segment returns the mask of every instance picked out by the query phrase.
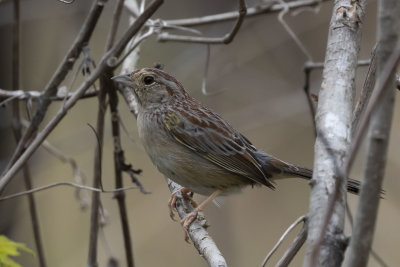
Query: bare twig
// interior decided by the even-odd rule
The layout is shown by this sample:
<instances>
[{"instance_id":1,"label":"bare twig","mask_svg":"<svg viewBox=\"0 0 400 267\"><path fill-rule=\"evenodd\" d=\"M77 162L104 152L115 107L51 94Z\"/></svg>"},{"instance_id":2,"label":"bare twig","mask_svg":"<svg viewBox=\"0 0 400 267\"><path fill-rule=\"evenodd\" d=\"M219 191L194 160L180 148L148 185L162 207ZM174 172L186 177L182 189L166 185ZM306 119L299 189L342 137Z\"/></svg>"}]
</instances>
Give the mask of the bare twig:
<instances>
[{"instance_id":1,"label":"bare twig","mask_svg":"<svg viewBox=\"0 0 400 267\"><path fill-rule=\"evenodd\" d=\"M394 108L395 90L395 74L396 68L391 68L388 72L387 67L393 61L398 62L400 43L400 35L398 30L400 26L400 21L398 15L400 11L400 3L396 0L384 0L378 2L378 27L377 32L379 44L377 48L377 84L383 83L382 90L375 92L381 94L381 99L375 103L375 109L370 118L368 139L369 143L367 159L364 172L364 179L361 188L359 205L357 211L350 246L349 259L346 266L367 266L369 257L367 256L371 250L380 199L380 190L382 186L384 176L390 132Z\"/></svg>"},{"instance_id":2,"label":"bare twig","mask_svg":"<svg viewBox=\"0 0 400 267\"><path fill-rule=\"evenodd\" d=\"M62 152L47 141L45 140L42 144L43 148L59 160L70 165L72 170L73 175L75 180L78 184L82 184L84 185L86 180L86 176L84 174L79 168L77 163L75 159L64 154ZM86 191L82 191L78 187L75 195L79 202L81 210L82 209L86 209L89 205L89 201L88 199L89 197Z\"/></svg>"},{"instance_id":3,"label":"bare twig","mask_svg":"<svg viewBox=\"0 0 400 267\"><path fill-rule=\"evenodd\" d=\"M299 48L307 58L310 62L311 61L313 60L311 55L309 51L307 50L306 46L302 43L300 39L284 19L283 17L289 12L289 7L287 3L286 3L282 0L275 0L282 4L284 8L282 10L279 14L278 17L278 19L284 28L291 37L295 43L296 43Z\"/></svg>"},{"instance_id":4,"label":"bare twig","mask_svg":"<svg viewBox=\"0 0 400 267\"><path fill-rule=\"evenodd\" d=\"M112 130L114 149L114 159L115 181L115 188L123 187L122 171L123 171L124 154L121 145L120 134L120 130L117 116L118 112L117 106L118 104L118 97L115 90L115 84L109 92L110 99L110 103ZM134 266L133 253L131 237L130 233L129 224L125 199L125 193L122 191L115 194L114 197L117 201L119 209L121 225L123 234L127 266L131 267ZM143 187L140 187L141 191Z\"/></svg>"},{"instance_id":5,"label":"bare twig","mask_svg":"<svg viewBox=\"0 0 400 267\"><path fill-rule=\"evenodd\" d=\"M306 222L307 218L307 217L303 215L304 216L299 217L296 221L291 224L282 235L278 241L275 245L267 255L260 266L264 267L272 256L283 242L284 240L287 236L296 226L302 222Z\"/></svg>"},{"instance_id":6,"label":"bare twig","mask_svg":"<svg viewBox=\"0 0 400 267\"><path fill-rule=\"evenodd\" d=\"M365 110L368 105L371 96L375 85L376 69L376 48L374 48L371 58L368 71L363 87L361 91L360 96L356 104L355 108L353 112L352 127L352 136L354 136L355 132L355 131L358 127L358 125L361 115Z\"/></svg>"},{"instance_id":7,"label":"bare twig","mask_svg":"<svg viewBox=\"0 0 400 267\"><path fill-rule=\"evenodd\" d=\"M95 135L96 133L97 143L94 154L95 156L94 163L93 186L95 188L102 187L101 178L102 180L102 153L104 133L104 119L107 105L106 100L107 90L109 82L106 81L107 78L112 78L103 75L100 81L100 90L98 100L98 107L96 128ZM87 267L97 267L97 247L99 224L99 214L100 200L100 196L99 192L92 191L92 196L91 207L90 230L89 241L88 258Z\"/></svg>"},{"instance_id":8,"label":"bare twig","mask_svg":"<svg viewBox=\"0 0 400 267\"><path fill-rule=\"evenodd\" d=\"M43 92L37 91L28 91L18 90L10 91L2 89L0 89L0 100L4 100L0 103L0 107L5 105L10 99L27 100L31 99L32 100L38 100L42 98L44 94ZM57 95L50 97L51 102L52 101L63 101L66 99L68 100L73 94L74 93L69 93L65 94L59 91L63 91L64 86L63 88L62 86L58 91ZM98 92L96 91L87 91L89 92L84 92L86 93L82 95L81 99L95 97L93 96L97 96Z\"/></svg>"},{"instance_id":9,"label":"bare twig","mask_svg":"<svg viewBox=\"0 0 400 267\"><path fill-rule=\"evenodd\" d=\"M233 20L237 19L239 15L236 11L231 11L233 12L229 12L218 14L195 18L182 19L172 20L166 20L165 22L170 25L189 26L195 26L225 21L229 20ZM249 17L262 14L279 12L284 9L286 5L278 4L271 5L267 2L264 4L255 6L247 9L246 17ZM294 9L301 8L309 6L316 6L324 2L330 0L300 0L287 3L288 9Z\"/></svg>"},{"instance_id":10,"label":"bare twig","mask_svg":"<svg viewBox=\"0 0 400 267\"><path fill-rule=\"evenodd\" d=\"M307 61L304 65L304 69L306 70L323 69L324 67L324 62L315 62ZM371 62L370 58L365 60L358 60L357 65L358 67L365 66L369 66Z\"/></svg>"},{"instance_id":11,"label":"bare twig","mask_svg":"<svg viewBox=\"0 0 400 267\"><path fill-rule=\"evenodd\" d=\"M305 223L296 237L293 241L291 245L285 252L281 259L280 259L276 265L276 267L285 267L289 266L289 265L295 256L301 248L305 242L307 237L307 224Z\"/></svg>"},{"instance_id":12,"label":"bare twig","mask_svg":"<svg viewBox=\"0 0 400 267\"><path fill-rule=\"evenodd\" d=\"M398 64L400 59L400 43L397 44L391 56L387 61L377 83L376 83L373 91L375 92L371 99L369 104L366 110L362 115L360 119L359 125L354 135L354 139L351 146L343 165L343 173L348 173L351 167L356 153L363 138L366 128L369 125L369 121L372 113L375 111L376 107L382 98L385 91L384 89L386 85L390 80L390 75L395 68Z\"/></svg>"},{"instance_id":13,"label":"bare twig","mask_svg":"<svg viewBox=\"0 0 400 267\"><path fill-rule=\"evenodd\" d=\"M54 183L47 185L20 192L13 194L8 195L0 198L0 201L3 201L12 199L27 195L30 195L34 193L46 190L52 188L60 186L68 186L80 189L97 192L104 193L109 193L114 194L121 191L125 191L135 189L137 190L138 188L137 186L133 186L121 188L119 188L111 190L105 190L102 188L96 188L88 186L70 182L56 182L58 183Z\"/></svg>"},{"instance_id":14,"label":"bare twig","mask_svg":"<svg viewBox=\"0 0 400 267\"><path fill-rule=\"evenodd\" d=\"M246 16L247 10L246 5L244 0L239 0L239 10L236 23L230 32L223 37L214 37L216 38L208 37L187 36L175 35L170 34L164 32L159 34L158 41L172 41L187 42L196 43L219 44L229 44L234 38L241 26L245 16Z\"/></svg>"},{"instance_id":15,"label":"bare twig","mask_svg":"<svg viewBox=\"0 0 400 267\"><path fill-rule=\"evenodd\" d=\"M149 194L152 192L147 191L144 187L140 181L137 177L137 175L141 173L143 171L140 169L136 169L138 170L133 169L131 164L126 164L124 161L124 157L122 154L122 156L120 159L122 160L120 164L121 164L122 171L127 173L130 177L132 181L139 189L141 193L145 194Z\"/></svg>"},{"instance_id":16,"label":"bare twig","mask_svg":"<svg viewBox=\"0 0 400 267\"><path fill-rule=\"evenodd\" d=\"M96 146L95 154L94 175L94 188L101 184L102 174L101 170L102 160L102 151L104 134L105 114L107 106L106 100L107 94L115 95L115 86L111 79L114 75L112 70L109 66L109 61L108 66L104 69L103 73L100 77L99 107L98 107L96 131L96 136L98 140L98 146ZM99 226L99 212L101 205L99 193L93 192L92 200L89 244L88 267L97 267L97 246ZM123 226L124 234L129 235L124 239L127 258L127 263L129 267L133 267L134 263L129 231L129 225L127 219L125 202L123 198L119 203L120 212L124 213L125 217L121 217ZM112 22L105 47L105 52L110 52L112 48L117 31L121 15L123 4L123 0L119 0L115 8ZM118 169L119 165L115 165L116 171L115 170L116 179L122 179L121 170ZM117 185L117 188L123 187L122 182ZM124 192L122 191L117 195L124 196ZM113 135L115 128L113 123L113 125ZM116 108L116 102L113 98L114 103Z\"/></svg>"},{"instance_id":17,"label":"bare twig","mask_svg":"<svg viewBox=\"0 0 400 267\"><path fill-rule=\"evenodd\" d=\"M209 234L206 230L207 222L201 212L189 227L188 232L189 236L200 255L204 258L210 267L226 267L227 265L225 260L218 248ZM182 197L177 199L176 205L176 209L180 217L180 218L184 218L194 209L189 199ZM181 187L181 186L168 179L167 178L168 187L171 192L177 192Z\"/></svg>"},{"instance_id":18,"label":"bare twig","mask_svg":"<svg viewBox=\"0 0 400 267\"><path fill-rule=\"evenodd\" d=\"M314 102L312 97L310 93L310 81L311 69L305 67L304 70L305 78L305 82L303 88L304 94L305 92L306 97L310 112L311 118L313 125L314 136L316 137L317 135L316 124L315 111Z\"/></svg>"},{"instance_id":19,"label":"bare twig","mask_svg":"<svg viewBox=\"0 0 400 267\"><path fill-rule=\"evenodd\" d=\"M55 127L65 116L70 108L72 108L75 104L90 86L102 73L107 66L108 59L119 56L122 51L132 37L134 35L138 32L147 19L154 13L163 2L163 0L154 0L133 24L128 29L122 37L120 41L114 45L112 49L104 55L99 64L87 78L83 83L74 93L71 97L52 119L49 122L30 144L19 158L15 162L9 170L5 173L0 181L0 194L4 189L5 187L11 179L22 166L30 157Z\"/></svg>"},{"instance_id":20,"label":"bare twig","mask_svg":"<svg viewBox=\"0 0 400 267\"><path fill-rule=\"evenodd\" d=\"M317 69L321 69L325 66L323 62L312 62L308 61L304 64L303 71L304 69L305 79L305 83L303 89L303 90L306 95L307 100L310 111L313 124L314 134L316 137L315 113L314 101L311 94L310 93L310 77L312 70ZM371 60L359 60L357 64L359 66L366 66L370 65ZM354 125L354 119L359 117L357 116L358 112L355 111L354 115L353 116L353 124L351 125ZM361 100L361 98L357 104L356 109L361 111L359 104L358 104ZM364 88L367 83L367 80L364 86ZM352 129L354 129L353 126Z\"/></svg>"},{"instance_id":21,"label":"bare twig","mask_svg":"<svg viewBox=\"0 0 400 267\"><path fill-rule=\"evenodd\" d=\"M123 171L122 164L124 160L124 154L121 146L120 131L118 116L118 97L116 91L117 89L114 82L108 82L108 88L109 102L111 114L111 120L113 141L114 157L115 186L117 188L123 187L122 172ZM122 230L122 235L124 240L124 244L127 266L130 267L134 267L134 260L132 243L125 199L125 191L120 191L113 196L117 200L119 211ZM116 32L117 26L121 13L123 7L124 1L119 0L113 16L113 24L111 28L106 48L110 48L114 41L113 37ZM109 71L109 75L112 75L112 71Z\"/></svg>"}]
</instances>

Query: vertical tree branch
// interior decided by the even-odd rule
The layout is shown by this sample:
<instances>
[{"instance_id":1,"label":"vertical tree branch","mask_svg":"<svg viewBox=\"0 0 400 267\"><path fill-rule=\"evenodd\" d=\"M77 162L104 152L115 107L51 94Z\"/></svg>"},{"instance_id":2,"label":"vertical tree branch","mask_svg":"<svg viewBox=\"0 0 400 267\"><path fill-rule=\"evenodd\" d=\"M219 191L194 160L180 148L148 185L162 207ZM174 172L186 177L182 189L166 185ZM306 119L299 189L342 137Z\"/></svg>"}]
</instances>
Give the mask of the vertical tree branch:
<instances>
[{"instance_id":1,"label":"vertical tree branch","mask_svg":"<svg viewBox=\"0 0 400 267\"><path fill-rule=\"evenodd\" d=\"M122 163L124 163L124 155L121 144L119 119L118 112L118 98L115 84L110 81L108 90L111 119L112 132L114 148L114 161L115 183L115 188L122 188L123 186ZM130 232L128 216L125 199L125 191L119 191L114 194L115 199L117 200L120 216L126 258L127 266L130 267L135 267L133 253L132 242ZM124 0L118 0L115 10L114 9L113 21L107 42L106 49L110 49L114 43L115 36L121 16L121 12L124 4ZM110 70L108 74L109 78L113 76L113 72Z\"/></svg>"},{"instance_id":2,"label":"vertical tree branch","mask_svg":"<svg viewBox=\"0 0 400 267\"><path fill-rule=\"evenodd\" d=\"M329 30L326 56L316 118L317 133L313 179L314 183L311 194L310 203L309 223L306 254L303 266L340 266L343 259L344 251L347 244L343 232L345 215L346 193L346 177L340 177L338 167L343 163L343 159L348 150L350 142L354 91L354 83L360 40L360 31L365 1L337 0L334 6Z\"/></svg>"},{"instance_id":3,"label":"vertical tree branch","mask_svg":"<svg viewBox=\"0 0 400 267\"><path fill-rule=\"evenodd\" d=\"M111 116L112 132L114 148L114 159L115 181L115 188L123 188L122 165L124 161L124 153L121 146L120 131L119 119L118 112L118 97L115 89L116 89L114 84L109 91L109 97ZM119 210L123 237L126 257L128 267L133 267L134 265L133 251L128 218L124 191L116 192L114 196L117 201Z\"/></svg>"},{"instance_id":4,"label":"vertical tree branch","mask_svg":"<svg viewBox=\"0 0 400 267\"><path fill-rule=\"evenodd\" d=\"M93 187L96 188L102 187L101 186L102 152L101 154L103 144L104 134L104 122L105 114L107 106L106 104L107 88L109 82L104 78L100 80L100 90L98 98L99 105L98 108L96 130L96 134L98 141L95 151L94 157L94 170ZM91 212L90 227L89 247L88 256L88 267L97 267L97 247L99 224L100 192L92 192Z\"/></svg>"},{"instance_id":5,"label":"vertical tree branch","mask_svg":"<svg viewBox=\"0 0 400 267\"><path fill-rule=\"evenodd\" d=\"M107 106L106 99L109 90L115 90L114 83L110 80L113 76L113 72L110 67L106 66L100 78L100 85L99 102L96 131L99 143L96 147L94 169L95 167L94 176L93 187L98 188L101 184L101 179L102 151L104 135L104 130L105 114ZM89 242L88 267L97 267L97 247L99 224L100 194L99 192L93 192L92 195L91 218L91 224ZM119 0L116 5L114 12L113 19L105 47L105 52L109 52L113 45L117 31L124 0ZM133 266L133 259L133 258L127 260L131 265L128 264L129 267ZM122 190L119 194L125 194ZM122 188L122 185L117 188ZM121 173L119 173L120 177L121 179ZM118 174L116 171L116 177Z\"/></svg>"},{"instance_id":6,"label":"vertical tree branch","mask_svg":"<svg viewBox=\"0 0 400 267\"><path fill-rule=\"evenodd\" d=\"M19 90L19 83L20 73L19 71L20 61L20 0L14 0L13 13L13 32L12 59L12 86L13 90ZM29 209L31 220L35 243L40 267L46 267L44 252L40 231L39 222L35 200L33 195L31 194L27 196L28 200ZM12 127L15 139L17 144L21 138L22 134L22 127L20 117L19 106L19 102L16 98L12 103ZM23 167L23 175L26 189L28 190L32 189L31 177L29 167L27 162Z\"/></svg>"},{"instance_id":7,"label":"vertical tree branch","mask_svg":"<svg viewBox=\"0 0 400 267\"><path fill-rule=\"evenodd\" d=\"M384 88L383 97L376 107L376 111L372 115L370 121L368 141L369 141L367 160L364 173L364 180L362 184L359 204L356 215L350 247L349 258L346 266L366 266L369 258L375 227L380 198L380 190L382 185L386 161L388 144L394 105L395 87L395 69L393 69ZM378 6L378 28L377 67L377 80L382 79L382 73L394 50L399 39L400 22L399 18L400 10L400 3L396 0L380 0Z\"/></svg>"}]
</instances>

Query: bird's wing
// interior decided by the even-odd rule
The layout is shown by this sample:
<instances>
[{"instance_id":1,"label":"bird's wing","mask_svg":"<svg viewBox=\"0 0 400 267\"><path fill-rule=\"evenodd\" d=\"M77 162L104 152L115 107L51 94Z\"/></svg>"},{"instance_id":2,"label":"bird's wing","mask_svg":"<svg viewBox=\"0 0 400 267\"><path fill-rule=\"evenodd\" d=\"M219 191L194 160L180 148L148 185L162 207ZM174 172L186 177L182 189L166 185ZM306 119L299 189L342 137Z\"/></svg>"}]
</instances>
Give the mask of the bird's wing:
<instances>
[{"instance_id":1,"label":"bird's wing","mask_svg":"<svg viewBox=\"0 0 400 267\"><path fill-rule=\"evenodd\" d=\"M199 154L199 155L213 163L229 171L247 178L257 183L260 183L274 189L274 186L269 179L270 175L264 172L262 167L255 155L256 149L247 139L235 130L226 122L215 113L205 108L195 110L191 110L197 116L191 116L183 111L179 112L172 112L167 114L164 119L164 124L166 128L176 141Z\"/></svg>"}]
</instances>

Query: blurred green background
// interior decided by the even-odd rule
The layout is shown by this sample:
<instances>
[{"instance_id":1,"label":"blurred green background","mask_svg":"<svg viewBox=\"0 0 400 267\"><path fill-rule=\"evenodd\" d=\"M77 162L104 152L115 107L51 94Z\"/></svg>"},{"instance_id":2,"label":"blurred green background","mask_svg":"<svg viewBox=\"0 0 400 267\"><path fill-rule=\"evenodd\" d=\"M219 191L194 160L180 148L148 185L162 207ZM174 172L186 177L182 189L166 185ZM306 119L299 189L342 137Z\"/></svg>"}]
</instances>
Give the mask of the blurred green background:
<instances>
[{"instance_id":1,"label":"blurred green background","mask_svg":"<svg viewBox=\"0 0 400 267\"><path fill-rule=\"evenodd\" d=\"M307 59L277 19L277 14L266 14L246 19L235 40L229 45L212 45L207 91L219 93L209 96L202 95L201 88L207 51L205 45L174 43L159 43L154 36L143 43L138 67L152 66L157 62L164 64L165 70L177 78L194 97L220 114L253 142L258 148L289 162L310 167L313 163L314 138L310 113L302 87L304 83L303 64ZM211 225L209 229L230 266L259 266L265 256L289 225L300 216L307 213L310 189L304 180L289 180L279 181L276 192L265 188L247 188L243 193L221 199L221 208L211 205L204 211ZM136 266L206 266L205 262L193 247L183 241L183 229L168 217L167 201L170 194L163 177L153 166L137 141L136 121L121 98L120 105L121 116L133 141L123 132L123 145L127 161L144 171L140 176L143 186L153 194L145 195L136 190L127 191L127 201ZM42 90L65 54L80 28L92 1L76 1L69 6L55 0L28 1L21 1L21 90ZM81 211L73 188L58 187L35 194L48 266L85 266L87 261L90 211ZM399 120L400 105L396 104L384 186L387 194L381 202L373 247L390 266L400 266L399 244L400 198L396 192L400 187L398 177L400 163ZM94 152L96 144L94 134L87 124L96 125L97 103L95 99L80 100L48 138L49 142L76 160L87 177L87 184L92 185ZM315 61L324 61L327 33L332 7L331 1L321 5L318 13L306 10L294 16L287 14L284 18L305 45ZM26 196L13 200L0 202L0 233L35 249ZM102 194L101 199L109 218L99 237L99 266L106 266L107 259L114 257L125 267L125 257L117 205L111 194ZM167 0L153 17L167 19L186 18L236 10L238 1L197 1ZM70 165L62 163L43 149L39 149L29 162L35 187L59 181L74 181ZM11 88L11 53L12 1L0 1L0 89ZM91 54L97 62L104 51L105 42L111 21L115 1L108 1L90 44ZM0 169L4 168L15 147L10 122L10 107L0 108ZM376 1L368 1L364 23L360 59L368 59L375 43ZM103 186L108 189L114 188L114 176L110 117L107 113L105 132L103 171ZM198 27L206 36L221 36L231 29L233 21ZM365 155L364 144L350 176L361 180ZM321 80L321 70L311 73L311 90L317 95ZM7 194L23 190L21 177L17 175L7 190ZM35 259L27 254L17 259L23 266L38 266ZM362 87L367 68L363 67L357 71L357 92ZM286 241L269 263L270 267L277 262L290 242ZM46 122L55 114L61 103L53 103L46 117ZM128 13L124 10L119 33L128 26ZM349 195L349 203L354 213L358 200L357 196ZM302 266L303 249L291 266ZM72 75L61 84L69 87ZM374 259L370 259L369 266L378 266ZM254 6L258 1L247 1L248 6ZM130 185L129 177L125 177L125 184ZM22 103L21 113L27 114ZM74 86L84 79L80 76ZM348 224L345 231L351 232Z\"/></svg>"}]
</instances>

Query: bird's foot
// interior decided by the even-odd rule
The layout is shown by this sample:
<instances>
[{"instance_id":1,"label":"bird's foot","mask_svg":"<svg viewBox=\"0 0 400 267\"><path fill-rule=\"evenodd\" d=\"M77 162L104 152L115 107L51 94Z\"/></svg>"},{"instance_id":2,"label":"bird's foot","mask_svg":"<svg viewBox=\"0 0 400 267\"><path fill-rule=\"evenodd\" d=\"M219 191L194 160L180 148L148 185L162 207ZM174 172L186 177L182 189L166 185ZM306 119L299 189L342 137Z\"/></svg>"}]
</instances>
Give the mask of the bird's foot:
<instances>
[{"instance_id":1,"label":"bird's foot","mask_svg":"<svg viewBox=\"0 0 400 267\"><path fill-rule=\"evenodd\" d=\"M176 212L176 202L178 198L177 194L179 193L177 192L181 192L182 196L183 197L189 200L195 209L198 205L197 204L192 198L189 194L192 192L188 189L183 187L178 190L172 193L170 198L168 202L169 211L171 219L175 221L174 209Z\"/></svg>"},{"instance_id":2,"label":"bird's foot","mask_svg":"<svg viewBox=\"0 0 400 267\"><path fill-rule=\"evenodd\" d=\"M196 207L193 211L188 214L180 221L185 233L185 241L189 243L189 234L188 230L190 226L197 217L200 210L197 208Z\"/></svg>"}]
</instances>

